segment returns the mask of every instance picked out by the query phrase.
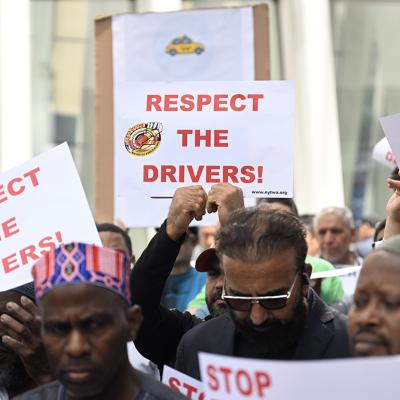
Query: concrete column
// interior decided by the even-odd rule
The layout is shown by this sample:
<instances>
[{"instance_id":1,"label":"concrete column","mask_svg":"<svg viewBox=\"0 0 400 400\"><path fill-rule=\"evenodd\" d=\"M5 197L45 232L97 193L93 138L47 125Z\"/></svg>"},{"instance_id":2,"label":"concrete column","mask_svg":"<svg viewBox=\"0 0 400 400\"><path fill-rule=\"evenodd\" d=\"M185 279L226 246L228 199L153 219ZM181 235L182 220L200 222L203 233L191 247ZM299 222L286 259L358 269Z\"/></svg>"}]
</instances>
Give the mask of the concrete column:
<instances>
[{"instance_id":1,"label":"concrete column","mask_svg":"<svg viewBox=\"0 0 400 400\"><path fill-rule=\"evenodd\" d=\"M4 171L32 158L31 120L31 81L30 72L31 68L30 49L30 0L0 0L0 7L0 171Z\"/></svg>"},{"instance_id":2,"label":"concrete column","mask_svg":"<svg viewBox=\"0 0 400 400\"><path fill-rule=\"evenodd\" d=\"M295 147L295 198L302 213L316 212L323 207L329 205L343 206L344 202L344 195L337 106L336 89L329 0L312 1L308 0L280 0L279 5L284 75L285 79L290 79L295 82L296 98L296 117L295 124L296 128Z\"/></svg>"}]
</instances>

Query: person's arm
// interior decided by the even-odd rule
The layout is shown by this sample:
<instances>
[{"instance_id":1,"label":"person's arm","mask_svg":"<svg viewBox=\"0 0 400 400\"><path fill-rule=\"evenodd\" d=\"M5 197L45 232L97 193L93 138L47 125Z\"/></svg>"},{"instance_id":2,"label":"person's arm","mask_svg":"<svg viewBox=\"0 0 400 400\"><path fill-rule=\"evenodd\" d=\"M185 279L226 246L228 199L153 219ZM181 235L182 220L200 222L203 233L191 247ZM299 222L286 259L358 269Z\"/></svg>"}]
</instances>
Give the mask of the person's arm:
<instances>
[{"instance_id":1,"label":"person's arm","mask_svg":"<svg viewBox=\"0 0 400 400\"><path fill-rule=\"evenodd\" d=\"M172 269L189 225L193 218L200 220L205 213L206 195L201 186L191 186L178 189L175 193L170 207L167 219L145 250L135 265L131 273L131 287L132 303L142 306L144 318L143 324L135 341L137 348L142 355L148 358L160 367L165 364L173 361L175 356L177 346L183 334L198 322L197 318L188 313L181 313L175 310L168 310L159 305L166 281Z\"/></svg>"},{"instance_id":2,"label":"person's arm","mask_svg":"<svg viewBox=\"0 0 400 400\"><path fill-rule=\"evenodd\" d=\"M395 191L389 199L387 203L386 210L387 215L386 222L384 237L385 240L389 239L389 238L400 234L400 181L388 179L388 187L395 190Z\"/></svg>"}]
</instances>

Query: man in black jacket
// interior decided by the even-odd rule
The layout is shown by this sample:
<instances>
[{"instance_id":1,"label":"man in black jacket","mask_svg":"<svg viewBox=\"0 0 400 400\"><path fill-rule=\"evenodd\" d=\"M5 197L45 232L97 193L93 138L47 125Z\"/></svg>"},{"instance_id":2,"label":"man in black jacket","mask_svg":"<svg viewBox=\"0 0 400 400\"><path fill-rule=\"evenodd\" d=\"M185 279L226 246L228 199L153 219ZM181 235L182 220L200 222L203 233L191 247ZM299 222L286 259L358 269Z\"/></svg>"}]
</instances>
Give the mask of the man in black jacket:
<instances>
[{"instance_id":1,"label":"man in black jacket","mask_svg":"<svg viewBox=\"0 0 400 400\"><path fill-rule=\"evenodd\" d=\"M161 297L165 283L173 266L186 232L193 219L200 220L206 211L211 212L217 212L221 225L226 221L231 211L243 207L243 195L241 189L229 184L218 184L213 186L208 195L201 186L192 186L180 188L176 191L172 201L167 219L153 238L136 263L131 274L131 290L133 304L139 304L142 308L144 319L143 323L135 342L136 346L140 353L161 367L166 364L174 365L176 352L179 342L184 334L198 324L205 321L187 312L182 313L177 310L168 310L160 305ZM224 277L217 261L211 257L212 262L208 264L206 287L206 300L210 313L206 320L227 310L226 305L220 299ZM201 271L207 269L202 262Z\"/></svg>"},{"instance_id":2,"label":"man in black jacket","mask_svg":"<svg viewBox=\"0 0 400 400\"><path fill-rule=\"evenodd\" d=\"M226 302L230 312L198 326L188 332L183 338L178 348L176 368L199 380L198 352L206 352L241 357L268 359L283 359L287 360L340 358L349 356L347 328L345 317L335 314L309 287L310 265L304 263L307 252L304 228L300 220L289 213L258 208L250 208L235 211L230 216L228 223L221 226L219 238L219 251L225 276L225 281L222 297Z\"/></svg>"}]
</instances>

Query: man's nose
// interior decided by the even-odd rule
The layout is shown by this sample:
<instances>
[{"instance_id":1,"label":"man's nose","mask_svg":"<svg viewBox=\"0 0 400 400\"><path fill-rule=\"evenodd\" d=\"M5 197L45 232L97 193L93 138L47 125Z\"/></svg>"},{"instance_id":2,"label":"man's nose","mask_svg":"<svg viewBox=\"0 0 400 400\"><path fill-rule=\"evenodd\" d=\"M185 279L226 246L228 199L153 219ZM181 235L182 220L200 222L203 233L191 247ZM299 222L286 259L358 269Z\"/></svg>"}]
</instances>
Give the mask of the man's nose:
<instances>
[{"instance_id":1,"label":"man's nose","mask_svg":"<svg viewBox=\"0 0 400 400\"><path fill-rule=\"evenodd\" d=\"M381 312L379 309L379 305L377 300L371 300L373 301L369 301L367 305L366 305L361 313L359 313L359 323L364 326L376 326L380 325L380 322Z\"/></svg>"},{"instance_id":2,"label":"man's nose","mask_svg":"<svg viewBox=\"0 0 400 400\"><path fill-rule=\"evenodd\" d=\"M268 310L264 308L258 303L253 303L252 306L250 315L250 319L255 326L261 325L263 323L269 318L269 314Z\"/></svg>"},{"instance_id":3,"label":"man's nose","mask_svg":"<svg viewBox=\"0 0 400 400\"><path fill-rule=\"evenodd\" d=\"M66 353L72 358L80 358L86 356L90 351L90 345L88 341L87 337L77 330L73 330L69 336L65 349Z\"/></svg>"}]
</instances>

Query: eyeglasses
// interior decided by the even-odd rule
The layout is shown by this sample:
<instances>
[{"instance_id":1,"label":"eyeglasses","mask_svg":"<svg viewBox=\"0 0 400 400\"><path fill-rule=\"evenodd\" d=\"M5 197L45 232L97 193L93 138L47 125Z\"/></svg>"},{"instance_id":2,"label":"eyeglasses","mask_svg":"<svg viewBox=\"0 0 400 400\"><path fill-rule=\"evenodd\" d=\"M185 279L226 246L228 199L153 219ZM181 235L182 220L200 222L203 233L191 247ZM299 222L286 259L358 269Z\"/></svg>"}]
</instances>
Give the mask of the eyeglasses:
<instances>
[{"instance_id":1,"label":"eyeglasses","mask_svg":"<svg viewBox=\"0 0 400 400\"><path fill-rule=\"evenodd\" d=\"M234 310L239 311L250 311L253 304L260 304L263 308L271 310L275 310L284 308L286 306L287 302L291 295L296 282L297 280L298 274L297 272L295 278L290 288L287 293L282 295L268 296L257 296L253 297L249 296L241 296L225 295L225 287L223 287L221 298L226 301L227 305Z\"/></svg>"}]
</instances>

